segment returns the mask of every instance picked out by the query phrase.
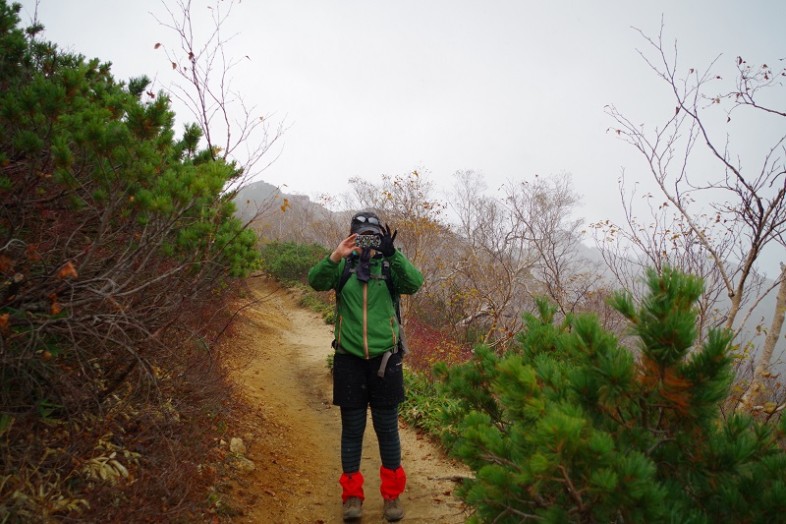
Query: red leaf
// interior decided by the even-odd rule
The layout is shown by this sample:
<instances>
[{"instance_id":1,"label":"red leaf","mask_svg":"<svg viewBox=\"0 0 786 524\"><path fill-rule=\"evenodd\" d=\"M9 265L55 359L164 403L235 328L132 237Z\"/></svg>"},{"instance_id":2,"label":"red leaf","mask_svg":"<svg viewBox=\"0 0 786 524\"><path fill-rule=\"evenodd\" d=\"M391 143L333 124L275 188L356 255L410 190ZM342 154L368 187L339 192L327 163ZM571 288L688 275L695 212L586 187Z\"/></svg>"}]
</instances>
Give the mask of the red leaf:
<instances>
[{"instance_id":1,"label":"red leaf","mask_svg":"<svg viewBox=\"0 0 786 524\"><path fill-rule=\"evenodd\" d=\"M57 277L61 279L72 278L78 278L78 273L73 263L69 261L62 267L60 269L57 274Z\"/></svg>"}]
</instances>

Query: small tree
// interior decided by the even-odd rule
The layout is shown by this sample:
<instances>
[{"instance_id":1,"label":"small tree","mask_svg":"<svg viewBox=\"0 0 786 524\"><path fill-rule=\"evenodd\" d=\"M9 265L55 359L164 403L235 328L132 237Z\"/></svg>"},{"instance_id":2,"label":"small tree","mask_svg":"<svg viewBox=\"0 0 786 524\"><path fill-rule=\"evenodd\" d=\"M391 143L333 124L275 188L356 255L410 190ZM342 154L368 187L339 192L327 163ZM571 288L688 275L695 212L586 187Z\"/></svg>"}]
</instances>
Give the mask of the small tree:
<instances>
[{"instance_id":1,"label":"small tree","mask_svg":"<svg viewBox=\"0 0 786 524\"><path fill-rule=\"evenodd\" d=\"M704 70L679 65L676 42L671 50L665 42L662 28L656 39L643 35L649 50L639 53L673 98L661 123L651 130L610 105L606 111L615 122L612 131L642 154L658 194L650 225L641 224L633 212L632 195L623 194L627 223L622 226L607 223L600 226L604 233L602 246L609 246L607 239L624 237L624 245L654 268L667 265L702 275L709 289L703 305L705 326L721 325L728 329L742 330L758 303L780 286L786 286L786 272L780 272L768 286L756 269L763 253L786 247L786 172L784 168L786 136L782 128L784 116L782 89L786 68L750 64L740 56L735 59L736 81L733 86L723 86L724 78L716 72L717 59ZM740 405L750 408L765 377L772 372L774 354L784 317L784 307L776 308L769 326L780 331L769 336L753 353L756 358L755 373L748 393L741 396ZM752 154L741 146L752 130L774 129L761 151ZM607 258L620 275L621 265L630 265L632 257L620 256L607 249ZM696 160L703 157L708 160L708 165L696 166Z\"/></svg>"},{"instance_id":2,"label":"small tree","mask_svg":"<svg viewBox=\"0 0 786 524\"><path fill-rule=\"evenodd\" d=\"M541 300L538 317L525 315L526 327L518 336L519 348L501 357L483 347L477 349L474 360L458 368L437 367L448 394L462 400L459 406L446 415L446 442L452 451L471 466L477 475L462 487L460 494L477 509L474 522L487 522L772 522L782 518L786 507L786 452L777 444L786 429L786 420L776 432L772 426L762 426L743 414L721 420L718 405L726 397L731 380L728 330L710 330L705 340L697 340L695 303L703 290L702 280L665 267L661 273L648 270L648 294L637 307L628 294L618 294L612 303L628 319L638 345L634 348L622 347L614 337L600 328L594 316L579 316L554 324L556 308Z\"/></svg>"},{"instance_id":3,"label":"small tree","mask_svg":"<svg viewBox=\"0 0 786 524\"><path fill-rule=\"evenodd\" d=\"M590 307L594 309L600 304L592 302L602 291L600 276L591 263L580 255L581 220L572 219L571 215L579 199L572 189L569 175L542 177L508 183L503 186L503 198L485 195L486 187L479 174L469 171L455 173L456 183L449 200L457 220L453 230L458 238L450 257L450 273L445 279L448 288L447 299L463 312L456 324L483 333L483 342L503 348L521 327L520 310L534 310L534 297L544 295L556 303L562 316Z\"/></svg>"},{"instance_id":4,"label":"small tree","mask_svg":"<svg viewBox=\"0 0 786 524\"><path fill-rule=\"evenodd\" d=\"M272 126L269 115L259 114L255 106L247 106L246 99L232 87L232 70L251 58L247 55L239 56L231 53L228 47L236 34L227 34L227 27L236 4L235 0L217 0L202 8L211 14L205 31L201 25L203 14L195 13L190 0L161 0L169 20L155 20L175 33L178 43L170 46L158 41L153 46L163 51L177 78L167 89L168 94L181 102L193 115L206 143L206 149L213 158L236 164L239 168L235 179L229 182L226 189L238 190L276 159L269 159L269 150L282 135L284 130L282 123ZM272 207L272 199L261 204L261 211Z\"/></svg>"},{"instance_id":5,"label":"small tree","mask_svg":"<svg viewBox=\"0 0 786 524\"><path fill-rule=\"evenodd\" d=\"M456 218L453 229L457 238L446 268L447 272L444 285L446 302L459 311L456 326L478 334L483 343L496 347L504 347L521 326L517 311L531 308L533 288L540 292L540 285L532 275L536 262L536 256L530 249L522 233L523 227L521 219L507 202L485 194L486 186L480 174L472 171L461 171L454 174L456 182L449 200Z\"/></svg>"},{"instance_id":6,"label":"small tree","mask_svg":"<svg viewBox=\"0 0 786 524\"><path fill-rule=\"evenodd\" d=\"M571 314L586 302L593 289L598 287L599 271L592 266L595 265L580 254L582 220L570 217L579 202L579 196L573 191L570 174L562 174L545 178L537 175L530 181L523 181L517 184L509 183L506 188L506 201L521 230L520 234L535 257L534 275L542 284L545 293L557 306L562 315Z\"/></svg>"}]
</instances>

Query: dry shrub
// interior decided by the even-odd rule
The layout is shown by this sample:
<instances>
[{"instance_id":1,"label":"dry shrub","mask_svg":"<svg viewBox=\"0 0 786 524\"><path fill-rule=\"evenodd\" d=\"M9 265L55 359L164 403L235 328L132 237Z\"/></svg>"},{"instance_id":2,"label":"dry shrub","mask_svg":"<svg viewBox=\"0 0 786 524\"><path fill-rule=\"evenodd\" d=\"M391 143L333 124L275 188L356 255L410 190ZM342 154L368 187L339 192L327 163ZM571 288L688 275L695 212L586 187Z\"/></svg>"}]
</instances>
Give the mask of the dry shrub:
<instances>
[{"instance_id":1,"label":"dry shrub","mask_svg":"<svg viewBox=\"0 0 786 524\"><path fill-rule=\"evenodd\" d=\"M237 512L219 491L232 472L223 445L229 429L234 426L238 407L228 376L224 353L214 336L231 337L232 327L227 325L232 316L224 301L216 299L193 309L189 322L170 329L159 348L167 348L151 355L149 363L157 380L140 388L138 383L130 382L101 405L97 413L61 420L34 415L16 418L5 428L0 457L0 520L42 522L54 519L82 522L187 522L211 521ZM238 292L235 288L226 293L227 300Z\"/></svg>"},{"instance_id":2,"label":"dry shrub","mask_svg":"<svg viewBox=\"0 0 786 524\"><path fill-rule=\"evenodd\" d=\"M407 356L407 366L410 370L430 375L432 367L439 362L443 362L449 365L461 364L469 360L472 354L470 345L458 341L444 330L439 329L420 320L414 315L407 320L406 330L407 342L409 349Z\"/></svg>"}]
</instances>

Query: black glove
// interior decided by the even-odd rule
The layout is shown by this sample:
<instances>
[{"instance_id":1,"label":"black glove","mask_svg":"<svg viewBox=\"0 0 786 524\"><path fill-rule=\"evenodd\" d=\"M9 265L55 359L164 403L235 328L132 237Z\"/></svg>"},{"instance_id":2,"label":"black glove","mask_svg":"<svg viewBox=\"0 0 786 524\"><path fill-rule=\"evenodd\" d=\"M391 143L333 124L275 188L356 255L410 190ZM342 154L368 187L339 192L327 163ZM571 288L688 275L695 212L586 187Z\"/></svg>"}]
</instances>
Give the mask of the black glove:
<instances>
[{"instance_id":1,"label":"black glove","mask_svg":"<svg viewBox=\"0 0 786 524\"><path fill-rule=\"evenodd\" d=\"M385 224L385 229L381 236L381 241L380 245L378 249L385 257L389 257L395 254L394 242L397 235L397 230L393 231L391 235L391 230L388 224Z\"/></svg>"}]
</instances>

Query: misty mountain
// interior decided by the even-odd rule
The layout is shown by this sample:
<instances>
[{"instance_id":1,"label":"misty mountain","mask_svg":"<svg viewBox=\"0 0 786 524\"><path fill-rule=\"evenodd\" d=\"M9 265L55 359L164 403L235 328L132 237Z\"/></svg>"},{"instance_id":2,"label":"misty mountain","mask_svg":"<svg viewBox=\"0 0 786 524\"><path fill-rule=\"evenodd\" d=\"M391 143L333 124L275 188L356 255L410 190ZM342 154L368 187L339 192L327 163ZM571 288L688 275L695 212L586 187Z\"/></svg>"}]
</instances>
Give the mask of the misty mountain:
<instances>
[{"instance_id":1,"label":"misty mountain","mask_svg":"<svg viewBox=\"0 0 786 524\"><path fill-rule=\"evenodd\" d=\"M243 223L247 222L256 216L264 209L271 206L269 205L282 197L282 195L278 187L263 181L259 181L246 185L239 189L233 200L237 207L236 215Z\"/></svg>"}]
</instances>

